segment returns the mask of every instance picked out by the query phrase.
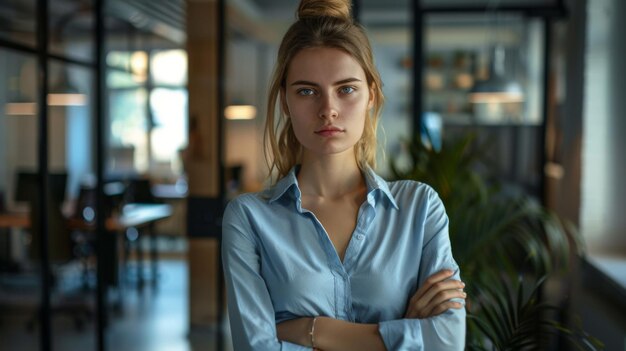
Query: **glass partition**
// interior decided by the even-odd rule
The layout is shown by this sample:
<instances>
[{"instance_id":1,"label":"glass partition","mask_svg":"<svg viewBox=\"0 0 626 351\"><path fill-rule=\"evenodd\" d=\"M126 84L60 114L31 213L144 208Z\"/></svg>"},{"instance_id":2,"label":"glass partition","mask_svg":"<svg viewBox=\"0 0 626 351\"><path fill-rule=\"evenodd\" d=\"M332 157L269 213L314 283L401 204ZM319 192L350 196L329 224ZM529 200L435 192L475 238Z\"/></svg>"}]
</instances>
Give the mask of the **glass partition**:
<instances>
[{"instance_id":1,"label":"glass partition","mask_svg":"<svg viewBox=\"0 0 626 351\"><path fill-rule=\"evenodd\" d=\"M123 51L119 50L111 51L107 54L107 63L109 67L107 74L107 84L110 89L109 94L108 153L107 171L113 175L149 174L157 178L175 181L183 174L181 152L187 145L187 130L186 53L182 49L147 51L143 50Z\"/></svg>"},{"instance_id":2,"label":"glass partition","mask_svg":"<svg viewBox=\"0 0 626 351\"><path fill-rule=\"evenodd\" d=\"M48 23L49 49L50 53L76 60L87 62L94 63L94 14L93 10L94 0L48 0L48 10L49 8Z\"/></svg>"},{"instance_id":3,"label":"glass partition","mask_svg":"<svg viewBox=\"0 0 626 351\"><path fill-rule=\"evenodd\" d=\"M497 178L518 186L539 198L542 170L541 164L543 87L543 46L544 30L541 20L512 13L487 12L474 14L427 14L425 25L424 79L423 83L424 101L424 124L430 123L429 130L435 142L457 139L469 133L475 133L477 137L476 143L487 148L482 160Z\"/></svg>"},{"instance_id":4,"label":"glass partition","mask_svg":"<svg viewBox=\"0 0 626 351\"><path fill-rule=\"evenodd\" d=\"M1 5L0 18L0 23L3 23L0 27L0 39L28 46L34 49L37 43L36 29L37 0L4 0Z\"/></svg>"},{"instance_id":5,"label":"glass partition","mask_svg":"<svg viewBox=\"0 0 626 351\"><path fill-rule=\"evenodd\" d=\"M379 150L377 160L377 171L383 176L388 178L390 174L390 162L395 161L395 155L401 155L403 144L412 138L411 134L413 121L411 100L412 92L412 27L410 21L409 4L394 4L393 9L389 9L382 1L372 1L363 3L359 16L361 23L366 29L373 49L376 66L380 73L383 83L383 92L385 96L385 102L378 130Z\"/></svg>"},{"instance_id":6,"label":"glass partition","mask_svg":"<svg viewBox=\"0 0 626 351\"><path fill-rule=\"evenodd\" d=\"M37 349L40 330L36 328L38 321L38 308L41 303L40 283L41 279L40 271L35 269L40 261L37 236L32 225L34 216L32 210L35 206L37 195L36 188L38 183L36 175L37 163L38 117L36 56L0 48L0 215L0 297L0 306L3 321L0 330L0 338L7 349Z\"/></svg>"},{"instance_id":7,"label":"glass partition","mask_svg":"<svg viewBox=\"0 0 626 351\"><path fill-rule=\"evenodd\" d=\"M76 343L76 338L81 337L81 348L96 349L95 325L96 309L95 305L96 293L96 232L92 226L97 215L94 199L89 193L93 193L95 176L95 147L94 72L91 68L66 63L51 59L49 63L48 127L48 162L51 175L50 189L59 192L59 196L50 196L47 208L49 249L54 280L52 288L53 307L52 318L52 329L55 334L53 341L56 349L71 349ZM62 177L63 181L52 181Z\"/></svg>"}]
</instances>

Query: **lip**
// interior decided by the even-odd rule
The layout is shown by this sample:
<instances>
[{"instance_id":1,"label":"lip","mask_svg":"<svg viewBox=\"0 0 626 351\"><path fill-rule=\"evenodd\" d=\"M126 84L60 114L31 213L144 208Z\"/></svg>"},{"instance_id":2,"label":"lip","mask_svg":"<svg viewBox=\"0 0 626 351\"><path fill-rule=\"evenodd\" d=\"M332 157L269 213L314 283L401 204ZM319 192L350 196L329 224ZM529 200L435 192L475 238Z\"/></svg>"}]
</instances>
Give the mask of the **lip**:
<instances>
[{"instance_id":1,"label":"lip","mask_svg":"<svg viewBox=\"0 0 626 351\"><path fill-rule=\"evenodd\" d=\"M325 126L320 129L315 131L315 134L322 136L327 137L333 136L344 132L344 130L340 128L332 126Z\"/></svg>"}]
</instances>

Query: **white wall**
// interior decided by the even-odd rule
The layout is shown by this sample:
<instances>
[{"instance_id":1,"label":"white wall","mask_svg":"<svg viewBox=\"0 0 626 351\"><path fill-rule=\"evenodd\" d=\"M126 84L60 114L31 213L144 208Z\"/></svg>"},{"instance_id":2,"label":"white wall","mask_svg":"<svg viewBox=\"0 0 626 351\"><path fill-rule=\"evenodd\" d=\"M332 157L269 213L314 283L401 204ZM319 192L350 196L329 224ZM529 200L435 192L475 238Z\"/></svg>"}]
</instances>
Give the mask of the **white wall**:
<instances>
[{"instance_id":1,"label":"white wall","mask_svg":"<svg viewBox=\"0 0 626 351\"><path fill-rule=\"evenodd\" d=\"M244 190L250 191L257 190L263 182L266 175L265 161L263 155L263 131L267 86L271 67L267 63L266 46L252 40L229 40L227 49L226 104L249 104L257 106L257 117L253 120L225 120L225 161L227 166L239 164L244 166L242 177Z\"/></svg>"},{"instance_id":2,"label":"white wall","mask_svg":"<svg viewBox=\"0 0 626 351\"><path fill-rule=\"evenodd\" d=\"M372 40L375 62L383 82L383 91L385 98L385 104L381 116L378 133L379 149L377 160L377 172L385 177L390 178L389 162L396 159L401 152L400 143L410 140L412 129L411 95L412 87L411 83L412 75L412 69L402 67L401 61L410 55L410 42L401 43L397 42L389 43Z\"/></svg>"},{"instance_id":3,"label":"white wall","mask_svg":"<svg viewBox=\"0 0 626 351\"><path fill-rule=\"evenodd\" d=\"M75 68L69 71L72 78L72 82L79 91L86 94L87 98L87 105L83 106L60 107L59 113L64 114L65 131L64 135L66 139L64 152L65 154L65 167L68 173L68 195L72 197L78 196L79 187L88 175L95 175L95 137L94 133L95 119L95 99L93 87L94 80L94 76L90 70L83 68Z\"/></svg>"},{"instance_id":4,"label":"white wall","mask_svg":"<svg viewBox=\"0 0 626 351\"><path fill-rule=\"evenodd\" d=\"M3 51L4 67L0 70L4 71L3 88L8 89L4 94L0 112L2 120L1 124L2 129L0 143L1 161L0 165L1 173L7 194L7 203L9 207L13 206L13 202L15 186L15 174L18 169L24 169L33 170L37 168L37 115L7 115L5 109L5 102L11 101L14 97L10 94L18 92L25 99L36 101L36 90L35 86L36 76L34 72L36 62L34 55L26 55L12 51Z\"/></svg>"},{"instance_id":5,"label":"white wall","mask_svg":"<svg viewBox=\"0 0 626 351\"><path fill-rule=\"evenodd\" d=\"M49 168L52 172L64 170L69 174L67 188L70 196L77 195L78 185L85 175L93 171L94 160L93 149L93 76L90 69L79 67L70 68L71 83L81 92L87 95L87 105L68 107L48 106L49 130L48 136L49 140L48 155ZM14 98L7 92L0 90L0 188L7 192L7 204L12 205L15 176L16 171L23 169L33 171L37 169L38 151L38 115L7 116L5 112L5 101ZM36 71L36 59L34 55L27 55L9 51L3 51L0 61L2 66L0 79L2 90L14 84L13 90L19 88L21 95L33 101L37 100ZM62 66L55 60L50 66L50 86L58 81ZM80 48L74 45L73 52L77 52Z\"/></svg>"},{"instance_id":6,"label":"white wall","mask_svg":"<svg viewBox=\"0 0 626 351\"><path fill-rule=\"evenodd\" d=\"M626 252L626 218L624 204L626 197L626 102L626 68L624 64L626 55L626 41L624 37L626 26L624 19L626 12L626 3L622 0L596 0L588 2L587 13L588 26L585 71L585 81L583 123L581 212L580 226L591 252Z\"/></svg>"}]
</instances>

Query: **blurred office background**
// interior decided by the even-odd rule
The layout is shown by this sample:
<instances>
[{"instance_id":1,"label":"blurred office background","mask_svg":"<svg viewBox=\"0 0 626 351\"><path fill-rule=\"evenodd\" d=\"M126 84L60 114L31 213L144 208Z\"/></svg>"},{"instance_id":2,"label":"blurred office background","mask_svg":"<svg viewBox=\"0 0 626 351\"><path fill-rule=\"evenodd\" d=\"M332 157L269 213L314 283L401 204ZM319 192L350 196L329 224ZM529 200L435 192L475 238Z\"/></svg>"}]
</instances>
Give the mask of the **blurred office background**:
<instances>
[{"instance_id":1,"label":"blurred office background","mask_svg":"<svg viewBox=\"0 0 626 351\"><path fill-rule=\"evenodd\" d=\"M0 5L0 350L232 350L219 272L219 220L225 202L239 192L258 191L269 184L263 150L263 130L266 92L280 38L294 18L296 0L1 0ZM411 167L408 144L419 136L434 149L470 133L489 145L485 158L494 177L537 201L577 228L586 244L584 255L573 255L574 264L559 287L562 320L578 315L582 328L602 341L607 350L626 350L626 219L622 204L626 194L626 108L625 63L626 3L620 0L354 0L354 16L368 31L387 97L382 120L379 174L392 179L391 163L401 169ZM499 83L504 95L492 95L485 85ZM556 339L546 349L568 349Z\"/></svg>"}]
</instances>

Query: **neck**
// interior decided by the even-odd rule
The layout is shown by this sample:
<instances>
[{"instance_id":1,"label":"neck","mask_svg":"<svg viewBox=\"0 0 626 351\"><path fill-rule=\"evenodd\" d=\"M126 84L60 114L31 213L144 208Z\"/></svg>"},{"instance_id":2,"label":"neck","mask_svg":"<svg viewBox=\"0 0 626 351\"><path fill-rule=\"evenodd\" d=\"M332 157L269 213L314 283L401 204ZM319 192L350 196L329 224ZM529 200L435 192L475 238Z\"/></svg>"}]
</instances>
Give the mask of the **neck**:
<instances>
[{"instance_id":1,"label":"neck","mask_svg":"<svg viewBox=\"0 0 626 351\"><path fill-rule=\"evenodd\" d=\"M309 158L304 155L301 167L297 177L303 195L308 195L326 197L338 197L362 189L365 185L365 181L354 157L349 158L348 160L344 157L336 157L332 155L322 158Z\"/></svg>"}]
</instances>

